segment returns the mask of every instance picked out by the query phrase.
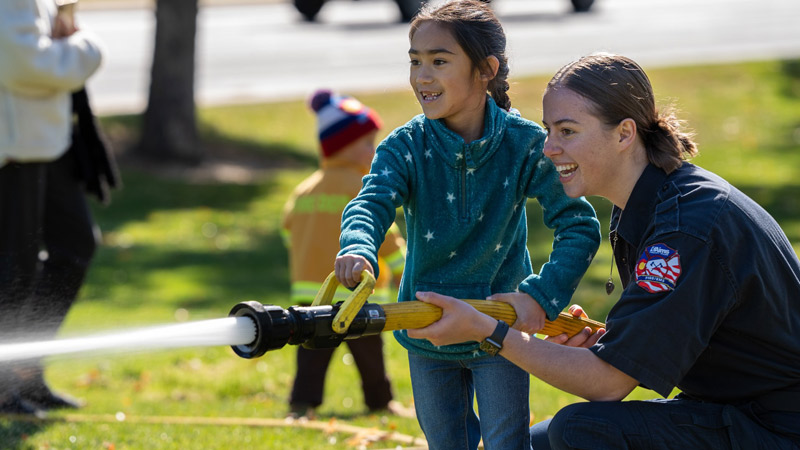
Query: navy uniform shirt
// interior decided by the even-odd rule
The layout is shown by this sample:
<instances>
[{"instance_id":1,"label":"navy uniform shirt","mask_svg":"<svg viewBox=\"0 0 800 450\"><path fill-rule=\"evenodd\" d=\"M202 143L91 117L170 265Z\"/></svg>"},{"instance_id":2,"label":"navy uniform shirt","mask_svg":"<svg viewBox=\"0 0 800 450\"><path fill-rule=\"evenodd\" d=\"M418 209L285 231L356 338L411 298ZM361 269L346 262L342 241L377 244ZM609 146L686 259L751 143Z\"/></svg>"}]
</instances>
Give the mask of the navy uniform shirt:
<instances>
[{"instance_id":1,"label":"navy uniform shirt","mask_svg":"<svg viewBox=\"0 0 800 450\"><path fill-rule=\"evenodd\" d=\"M611 230L619 224L615 258L625 290L607 318L607 332L592 349L597 356L666 398L675 386L692 398L707 401L736 404L758 400L767 409L775 411L800 411L800 263L786 236L773 218L755 202L721 178L688 162L669 174L654 166L648 166L636 184L624 211L614 208Z\"/></svg>"}]
</instances>

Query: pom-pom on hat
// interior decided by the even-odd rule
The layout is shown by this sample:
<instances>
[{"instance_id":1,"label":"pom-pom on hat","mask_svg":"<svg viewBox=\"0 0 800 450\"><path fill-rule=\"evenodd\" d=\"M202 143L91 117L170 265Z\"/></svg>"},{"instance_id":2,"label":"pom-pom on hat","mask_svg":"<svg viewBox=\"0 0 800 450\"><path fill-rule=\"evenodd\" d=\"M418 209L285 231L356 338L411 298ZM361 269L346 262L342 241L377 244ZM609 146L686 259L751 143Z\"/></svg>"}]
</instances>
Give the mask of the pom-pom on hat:
<instances>
[{"instance_id":1,"label":"pom-pom on hat","mask_svg":"<svg viewBox=\"0 0 800 450\"><path fill-rule=\"evenodd\" d=\"M371 109L365 106L353 97L336 95L331 90L319 90L311 96L309 103L311 109L317 114L319 138L324 156L329 157L359 138L370 132L381 128L382 124L380 117Z\"/></svg>"}]
</instances>

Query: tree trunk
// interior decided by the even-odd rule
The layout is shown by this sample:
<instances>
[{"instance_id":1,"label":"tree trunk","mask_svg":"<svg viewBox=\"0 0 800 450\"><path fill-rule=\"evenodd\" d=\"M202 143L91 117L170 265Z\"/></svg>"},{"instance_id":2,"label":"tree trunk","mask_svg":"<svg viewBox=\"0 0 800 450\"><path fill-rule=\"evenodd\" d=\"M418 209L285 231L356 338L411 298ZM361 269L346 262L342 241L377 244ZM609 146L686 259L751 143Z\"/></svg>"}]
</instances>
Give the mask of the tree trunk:
<instances>
[{"instance_id":1,"label":"tree trunk","mask_svg":"<svg viewBox=\"0 0 800 450\"><path fill-rule=\"evenodd\" d=\"M190 164L197 164L203 159L204 153L198 138L194 92L196 21L198 10L198 0L156 0L156 25L155 42L148 105L145 113L142 134L137 153L149 159L178 161Z\"/></svg>"}]
</instances>

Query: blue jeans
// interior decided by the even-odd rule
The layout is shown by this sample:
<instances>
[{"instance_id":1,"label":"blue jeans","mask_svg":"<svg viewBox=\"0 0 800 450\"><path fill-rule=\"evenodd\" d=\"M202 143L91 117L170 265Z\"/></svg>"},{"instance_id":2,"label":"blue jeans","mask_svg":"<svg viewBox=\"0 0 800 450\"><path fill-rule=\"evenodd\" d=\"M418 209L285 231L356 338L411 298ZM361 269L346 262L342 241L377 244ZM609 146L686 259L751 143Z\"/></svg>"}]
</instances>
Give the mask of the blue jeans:
<instances>
[{"instance_id":1,"label":"blue jeans","mask_svg":"<svg viewBox=\"0 0 800 450\"><path fill-rule=\"evenodd\" d=\"M482 358L475 360L459 360L453 361L433 359L409 353L410 372L417 418L431 450L476 450L482 435L485 450L531 450L528 434L530 416L528 403L530 380L529 374L500 356ZM473 408L476 397L480 419Z\"/></svg>"},{"instance_id":2,"label":"blue jeans","mask_svg":"<svg viewBox=\"0 0 800 450\"><path fill-rule=\"evenodd\" d=\"M575 403L564 408L550 420L534 425L530 430L531 442L534 450L589 449L593 450L652 449L734 449L799 450L800 435L796 434L795 442L788 436L779 433L797 433L796 424L800 422L800 413L771 413L761 410L755 405L744 407L700 402L688 399L672 399L668 400Z\"/></svg>"}]
</instances>

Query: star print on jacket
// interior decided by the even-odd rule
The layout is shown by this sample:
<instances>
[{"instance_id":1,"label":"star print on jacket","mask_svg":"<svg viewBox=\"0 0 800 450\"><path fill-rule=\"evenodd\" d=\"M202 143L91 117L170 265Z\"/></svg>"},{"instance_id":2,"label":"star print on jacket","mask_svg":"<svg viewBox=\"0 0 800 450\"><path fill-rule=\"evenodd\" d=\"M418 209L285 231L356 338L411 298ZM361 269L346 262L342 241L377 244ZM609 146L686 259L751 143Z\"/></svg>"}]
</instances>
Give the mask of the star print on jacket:
<instances>
[{"instance_id":1,"label":"star print on jacket","mask_svg":"<svg viewBox=\"0 0 800 450\"><path fill-rule=\"evenodd\" d=\"M545 132L533 122L507 113L487 97L484 131L480 139L467 143L440 120L431 120L420 115L393 131L378 146L370 174L364 177L360 194L347 205L342 217L341 254L363 255L377 269L376 253L388 228L395 220L397 207L402 205L408 244L406 265L398 294L398 301L414 300L416 291L431 291L460 298L484 298L495 293L523 291L538 301L551 320L567 305L578 282L588 266L587 254L595 254L600 241L600 228L591 205L584 198L572 199L565 195L554 166L543 154ZM527 249L527 207L542 208L542 221L559 239L555 240L550 255L539 255L546 263L535 274ZM430 357L450 359L471 359L477 343L466 343L437 347L424 340L411 339L401 331L394 333L399 342L410 351Z\"/></svg>"}]
</instances>

